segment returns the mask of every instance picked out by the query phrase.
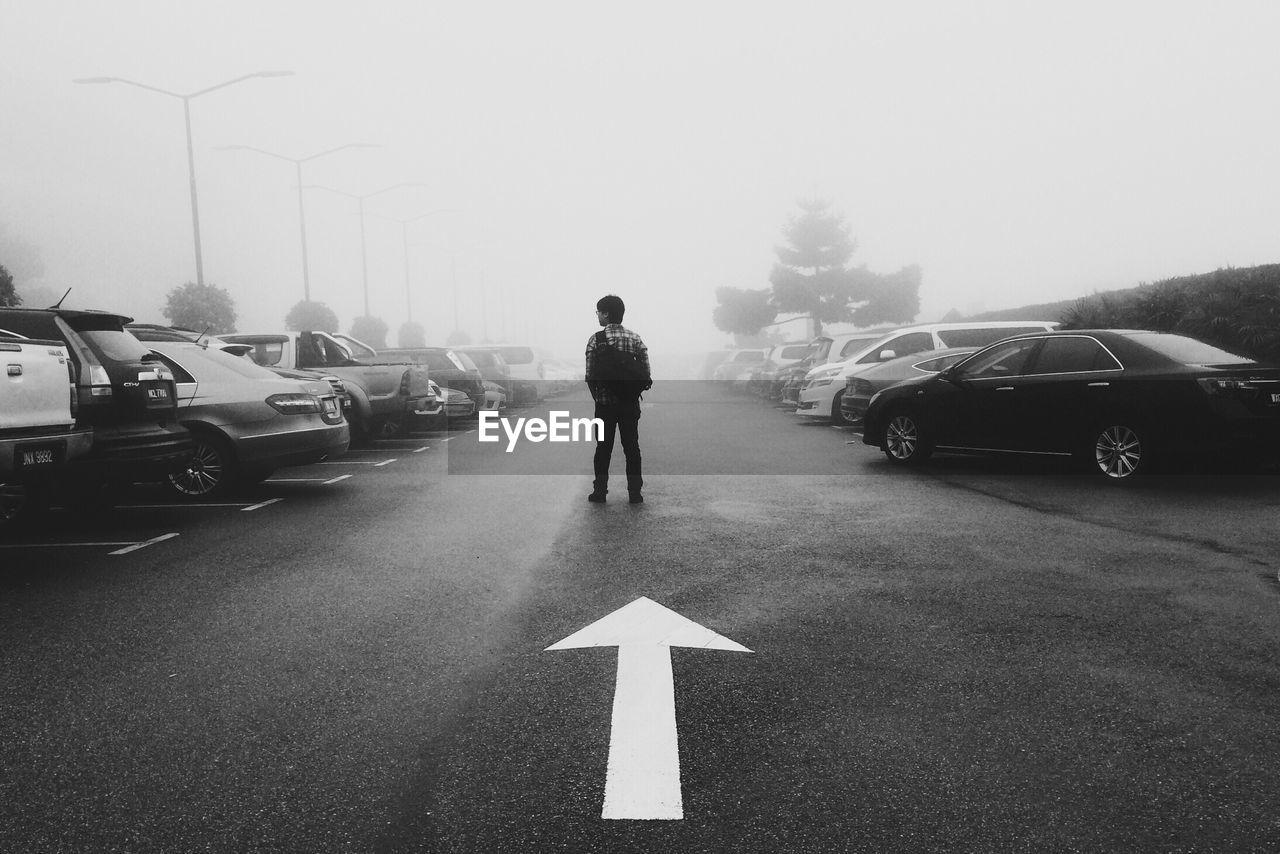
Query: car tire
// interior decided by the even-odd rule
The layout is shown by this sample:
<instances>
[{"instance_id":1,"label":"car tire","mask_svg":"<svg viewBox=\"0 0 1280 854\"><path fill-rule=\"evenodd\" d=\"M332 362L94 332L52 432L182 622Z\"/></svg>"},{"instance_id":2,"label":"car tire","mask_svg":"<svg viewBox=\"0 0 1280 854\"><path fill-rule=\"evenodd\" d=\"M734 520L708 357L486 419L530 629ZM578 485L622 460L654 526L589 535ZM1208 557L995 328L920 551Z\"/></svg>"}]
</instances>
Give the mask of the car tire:
<instances>
[{"instance_id":1,"label":"car tire","mask_svg":"<svg viewBox=\"0 0 1280 854\"><path fill-rule=\"evenodd\" d=\"M831 419L833 425L843 427L849 427L854 426L854 423L845 417L842 411L842 406L844 395L843 390L836 394L832 402Z\"/></svg>"},{"instance_id":2,"label":"car tire","mask_svg":"<svg viewBox=\"0 0 1280 854\"><path fill-rule=\"evenodd\" d=\"M1117 421L1103 424L1090 431L1090 438L1081 455L1092 471L1112 481L1126 481L1136 476L1151 471L1152 467L1150 443L1143 443L1144 431L1134 427L1130 421Z\"/></svg>"},{"instance_id":3,"label":"car tire","mask_svg":"<svg viewBox=\"0 0 1280 854\"><path fill-rule=\"evenodd\" d=\"M880 448L891 463L904 466L913 466L921 464L929 458L933 451L932 441L917 415L909 409L897 409L888 413Z\"/></svg>"},{"instance_id":4,"label":"car tire","mask_svg":"<svg viewBox=\"0 0 1280 854\"><path fill-rule=\"evenodd\" d=\"M205 500L219 497L231 490L237 479L238 467L231 444L222 436L210 433L194 433L193 438L193 450L189 456L176 461L172 464L164 482L166 486L173 494L185 500Z\"/></svg>"},{"instance_id":5,"label":"car tire","mask_svg":"<svg viewBox=\"0 0 1280 854\"><path fill-rule=\"evenodd\" d=\"M383 439L396 438L404 435L406 428L404 416L389 416L371 419L369 432L371 439Z\"/></svg>"}]
</instances>

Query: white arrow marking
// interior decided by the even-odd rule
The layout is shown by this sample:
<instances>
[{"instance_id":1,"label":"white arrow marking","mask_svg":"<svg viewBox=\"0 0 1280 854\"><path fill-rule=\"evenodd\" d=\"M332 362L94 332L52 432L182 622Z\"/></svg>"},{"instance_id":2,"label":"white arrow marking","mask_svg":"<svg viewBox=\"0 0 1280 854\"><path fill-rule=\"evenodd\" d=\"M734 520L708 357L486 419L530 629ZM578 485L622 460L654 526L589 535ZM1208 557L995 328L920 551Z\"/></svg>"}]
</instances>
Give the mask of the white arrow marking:
<instances>
[{"instance_id":1,"label":"white arrow marking","mask_svg":"<svg viewBox=\"0 0 1280 854\"><path fill-rule=\"evenodd\" d=\"M683 816L673 678L670 652L672 646L750 652L747 648L708 629L643 596L551 646L547 650L618 646L618 663L602 819L682 820Z\"/></svg>"}]
</instances>

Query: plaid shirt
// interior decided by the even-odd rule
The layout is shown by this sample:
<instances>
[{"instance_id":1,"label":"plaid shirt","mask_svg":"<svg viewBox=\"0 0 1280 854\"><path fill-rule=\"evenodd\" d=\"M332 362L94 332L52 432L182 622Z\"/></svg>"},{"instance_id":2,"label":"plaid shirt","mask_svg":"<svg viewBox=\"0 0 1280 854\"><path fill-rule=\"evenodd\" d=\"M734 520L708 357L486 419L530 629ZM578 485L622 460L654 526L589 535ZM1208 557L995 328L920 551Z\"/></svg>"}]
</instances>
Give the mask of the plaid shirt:
<instances>
[{"instance_id":1,"label":"plaid shirt","mask_svg":"<svg viewBox=\"0 0 1280 854\"><path fill-rule=\"evenodd\" d=\"M620 324L610 323L604 329L606 339L612 347L621 352L639 355L648 371L649 365L647 347L638 335ZM588 386L596 403L609 405L617 402L602 383L595 382L588 380ZM598 344L594 333L587 343L585 355L586 377L592 377Z\"/></svg>"}]
</instances>

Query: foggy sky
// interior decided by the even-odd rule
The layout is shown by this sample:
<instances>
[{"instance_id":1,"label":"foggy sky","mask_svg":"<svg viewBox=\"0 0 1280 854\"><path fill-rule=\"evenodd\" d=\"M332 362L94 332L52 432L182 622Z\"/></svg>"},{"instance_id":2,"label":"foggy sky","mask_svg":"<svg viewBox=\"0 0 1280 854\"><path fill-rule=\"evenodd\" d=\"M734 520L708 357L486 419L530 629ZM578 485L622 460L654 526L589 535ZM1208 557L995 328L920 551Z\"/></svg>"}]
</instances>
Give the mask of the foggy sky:
<instances>
[{"instance_id":1,"label":"foggy sky","mask_svg":"<svg viewBox=\"0 0 1280 854\"><path fill-rule=\"evenodd\" d=\"M702 350L729 340L710 324L716 286L766 288L775 248L799 198L823 197L847 217L859 247L854 260L882 273L918 263L923 269L921 322L947 312L1012 307L1214 269L1274 262L1280 233L1277 84L1280 5L1273 2L569 3L212 3L0 0L0 28L8 35L0 61L0 227L41 249L45 272L36 285L73 292L67 305L116 309L158 323L166 292L195 277L182 101L122 84L74 85L72 79L110 75L185 94L258 70L291 69L293 77L249 80L191 100L205 278L235 296L241 330L275 329L303 291L293 164L219 146L247 145L298 158L356 141L381 146L339 152L304 165L305 182L363 195L401 182L422 182L365 201L371 311L396 330L405 315L402 226L389 220L450 208L408 226L413 313L437 344L453 329L455 281L460 324L473 336L529 341L576 358L594 328L594 300L615 291L628 302L627 322L657 350ZM360 232L355 200L313 188L305 191L312 297L335 308L345 330L362 310Z\"/></svg>"}]
</instances>

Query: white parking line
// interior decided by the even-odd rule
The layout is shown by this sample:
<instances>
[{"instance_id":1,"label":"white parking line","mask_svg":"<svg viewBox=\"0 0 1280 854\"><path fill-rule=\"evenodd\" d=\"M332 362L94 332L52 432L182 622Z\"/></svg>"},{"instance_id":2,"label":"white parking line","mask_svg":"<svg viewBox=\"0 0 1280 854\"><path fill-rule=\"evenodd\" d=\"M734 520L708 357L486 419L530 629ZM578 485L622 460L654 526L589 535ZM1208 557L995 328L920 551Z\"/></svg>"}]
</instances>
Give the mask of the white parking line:
<instances>
[{"instance_id":1,"label":"white parking line","mask_svg":"<svg viewBox=\"0 0 1280 854\"><path fill-rule=\"evenodd\" d=\"M242 508L240 512L251 512L284 500L281 498L273 498Z\"/></svg>"},{"instance_id":2,"label":"white parking line","mask_svg":"<svg viewBox=\"0 0 1280 854\"><path fill-rule=\"evenodd\" d=\"M391 458L384 461L375 464L374 467L382 467L390 464L396 461L398 458Z\"/></svg>"},{"instance_id":3,"label":"white parking line","mask_svg":"<svg viewBox=\"0 0 1280 854\"><path fill-rule=\"evenodd\" d=\"M115 547L137 545L136 540L127 542L69 542L47 543L12 543L0 544L0 549L11 549L81 547Z\"/></svg>"},{"instance_id":4,"label":"white parking line","mask_svg":"<svg viewBox=\"0 0 1280 854\"><path fill-rule=\"evenodd\" d=\"M318 464L321 465L368 465L372 466L384 464L389 461L356 460L339 460L337 461L325 461ZM390 461L395 461L393 457Z\"/></svg>"},{"instance_id":5,"label":"white parking line","mask_svg":"<svg viewBox=\"0 0 1280 854\"><path fill-rule=\"evenodd\" d=\"M162 504L127 504L117 505L117 509L143 509L147 510L164 509L176 509L189 508L193 509L206 508L233 507L245 507L244 502L228 503L184 503Z\"/></svg>"},{"instance_id":6,"label":"white parking line","mask_svg":"<svg viewBox=\"0 0 1280 854\"><path fill-rule=\"evenodd\" d=\"M412 453L417 454L425 451L429 449L429 446L423 446L413 450Z\"/></svg>"},{"instance_id":7,"label":"white parking line","mask_svg":"<svg viewBox=\"0 0 1280 854\"><path fill-rule=\"evenodd\" d=\"M149 540L134 544L124 548L109 552L110 555L123 555L172 538L179 536L179 533L168 533L156 537Z\"/></svg>"},{"instance_id":8,"label":"white parking line","mask_svg":"<svg viewBox=\"0 0 1280 854\"><path fill-rule=\"evenodd\" d=\"M349 474L345 475L341 475L328 480L322 481L323 485L328 485L333 484L346 479L353 477L352 475Z\"/></svg>"}]
</instances>

